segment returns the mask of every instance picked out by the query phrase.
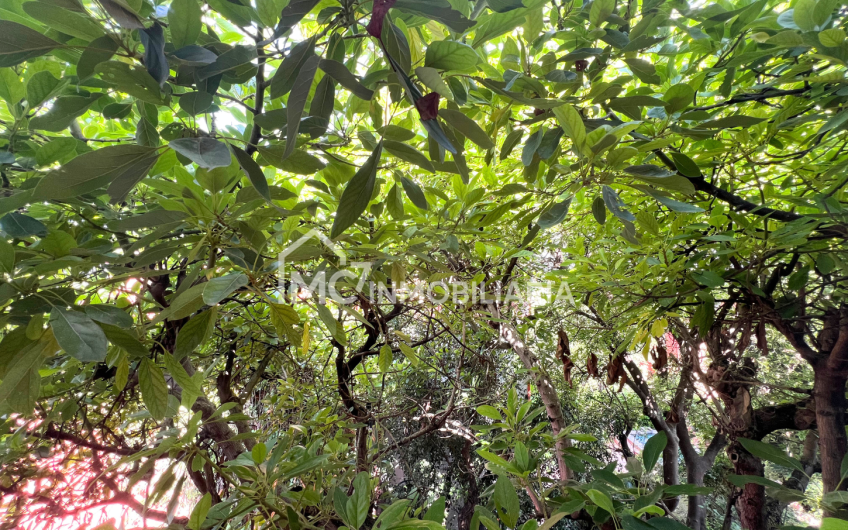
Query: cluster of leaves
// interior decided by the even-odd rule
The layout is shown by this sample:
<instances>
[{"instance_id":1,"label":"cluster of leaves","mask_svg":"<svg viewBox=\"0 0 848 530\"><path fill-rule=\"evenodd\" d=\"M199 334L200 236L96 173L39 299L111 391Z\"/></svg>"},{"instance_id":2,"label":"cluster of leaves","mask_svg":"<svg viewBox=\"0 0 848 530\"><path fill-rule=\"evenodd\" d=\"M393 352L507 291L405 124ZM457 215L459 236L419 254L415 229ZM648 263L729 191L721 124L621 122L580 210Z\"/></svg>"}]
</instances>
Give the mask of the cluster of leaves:
<instances>
[{"instance_id":1,"label":"cluster of leaves","mask_svg":"<svg viewBox=\"0 0 848 530\"><path fill-rule=\"evenodd\" d=\"M576 362L597 377L598 349L608 350L607 377L624 388L627 352L654 352L673 323L703 339L740 330L767 355L766 322L779 330L812 366L819 358L805 350L804 333L846 327L848 115L846 12L836 0L730 0L697 7L676 1L458 0L6 0L0 9L0 305L0 390L2 486L10 526L71 515L86 508L61 474L31 455L85 468L93 477L85 499L122 503L148 517L198 530L219 525L312 528L329 525L390 530L444 526L446 501L394 499L393 452L417 439L444 434L484 445L473 459L488 470L479 497L471 455L466 462L470 528L546 530L570 514L599 526L673 530L666 499L707 493L701 484L658 484L655 468L669 438L660 431L623 473L574 446L619 433L579 434L546 409L520 402L512 386L517 375L549 397L556 331L564 322L582 332L558 389L563 392ZM343 273L336 287L355 302L329 303L295 286L284 270L310 278L343 272L348 260L369 263L364 276L398 294L404 287L462 282L488 292L488 301L422 296L399 301L380 300ZM525 291L539 281L569 281L568 297L514 303L500 291L510 281ZM807 474L801 461L752 441L738 443L755 456ZM827 465L826 496L813 502L837 515L848 501ZM760 476L729 480L744 490L752 483L785 500L784 485ZM551 477L552 454L583 478ZM183 493L199 498L190 515L178 515L176 500ZM504 346L519 355L524 368L502 368ZM155 482L141 501L133 492L156 468ZM536 519L521 511L518 490L532 499ZM846 347L823 334L817 349ZM745 441L727 420L718 431ZM47 485L34 497L26 485L36 479ZM708 406L691 416L721 415ZM751 342L742 338L738 362ZM526 356L525 341L540 357Z\"/></svg>"}]
</instances>

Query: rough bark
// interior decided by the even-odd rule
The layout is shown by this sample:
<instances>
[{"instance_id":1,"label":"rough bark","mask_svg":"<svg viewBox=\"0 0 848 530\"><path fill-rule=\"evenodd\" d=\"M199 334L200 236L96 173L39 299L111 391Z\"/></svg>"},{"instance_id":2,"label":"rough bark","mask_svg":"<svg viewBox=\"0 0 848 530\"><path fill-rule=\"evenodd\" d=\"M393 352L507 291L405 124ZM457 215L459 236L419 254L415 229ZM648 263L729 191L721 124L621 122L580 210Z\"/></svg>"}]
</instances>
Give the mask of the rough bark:
<instances>
[{"instance_id":1,"label":"rough bark","mask_svg":"<svg viewBox=\"0 0 848 530\"><path fill-rule=\"evenodd\" d=\"M841 478L841 463L848 449L846 437L845 422L846 406L845 389L848 378L845 370L833 370L828 367L829 363L814 370L814 394L816 405L816 421L819 433L819 446L822 469L822 479L825 493L838 489ZM845 489L846 484L842 484L840 489Z\"/></svg>"}]
</instances>

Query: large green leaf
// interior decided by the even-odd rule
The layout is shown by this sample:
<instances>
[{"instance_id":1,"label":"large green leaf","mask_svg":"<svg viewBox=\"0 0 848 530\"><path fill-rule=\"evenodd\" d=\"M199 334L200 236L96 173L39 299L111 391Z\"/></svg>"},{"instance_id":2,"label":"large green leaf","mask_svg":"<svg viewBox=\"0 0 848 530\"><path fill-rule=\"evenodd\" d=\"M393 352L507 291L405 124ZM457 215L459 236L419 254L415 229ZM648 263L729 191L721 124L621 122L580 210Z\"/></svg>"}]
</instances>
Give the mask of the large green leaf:
<instances>
[{"instance_id":1,"label":"large green leaf","mask_svg":"<svg viewBox=\"0 0 848 530\"><path fill-rule=\"evenodd\" d=\"M391 140L385 140L382 145L386 151L392 155L405 161L416 165L432 173L436 172L431 162L420 152L407 144Z\"/></svg>"},{"instance_id":2,"label":"large green leaf","mask_svg":"<svg viewBox=\"0 0 848 530\"><path fill-rule=\"evenodd\" d=\"M382 143L380 141L370 156L349 181L341 197L331 230L330 237L334 239L340 235L354 223L366 208L371 199L376 180L376 176L382 150Z\"/></svg>"},{"instance_id":3,"label":"large green leaf","mask_svg":"<svg viewBox=\"0 0 848 530\"><path fill-rule=\"evenodd\" d=\"M283 160L289 157L294 151L304 109L320 60L318 56L313 54L305 60L296 77L290 94L287 103L287 122L286 147L282 157Z\"/></svg>"},{"instance_id":4,"label":"large green leaf","mask_svg":"<svg viewBox=\"0 0 848 530\"><path fill-rule=\"evenodd\" d=\"M61 44L24 25L6 20L0 20L0 68L7 68L21 63L29 59L44 55Z\"/></svg>"},{"instance_id":5,"label":"large green leaf","mask_svg":"<svg viewBox=\"0 0 848 530\"><path fill-rule=\"evenodd\" d=\"M173 0L170 5L168 11L168 17L171 40L176 50L195 43L200 35L202 27L202 13L197 0Z\"/></svg>"},{"instance_id":6,"label":"large green leaf","mask_svg":"<svg viewBox=\"0 0 848 530\"><path fill-rule=\"evenodd\" d=\"M57 342L65 352L82 362L100 362L105 359L108 347L106 336L100 327L88 316L80 311L70 310L54 306L50 314L50 324Z\"/></svg>"},{"instance_id":7,"label":"large green leaf","mask_svg":"<svg viewBox=\"0 0 848 530\"><path fill-rule=\"evenodd\" d=\"M449 109L442 109L439 114L445 121L483 149L494 149L495 145L492 141L490 136L473 120L460 111Z\"/></svg>"},{"instance_id":8,"label":"large green leaf","mask_svg":"<svg viewBox=\"0 0 848 530\"><path fill-rule=\"evenodd\" d=\"M642 456L646 472L650 473L653 469L666 446L668 442L667 434L661 431L648 439L644 446Z\"/></svg>"},{"instance_id":9,"label":"large green leaf","mask_svg":"<svg viewBox=\"0 0 848 530\"><path fill-rule=\"evenodd\" d=\"M433 42L427 47L425 58L425 66L445 70L468 71L473 71L477 70L477 64L480 59L476 52L471 46L457 41L446 40Z\"/></svg>"},{"instance_id":10,"label":"large green leaf","mask_svg":"<svg viewBox=\"0 0 848 530\"><path fill-rule=\"evenodd\" d=\"M128 144L121 144L93 150L78 156L66 164L44 176L38 183L33 193L33 198L45 200L70 198L102 188L119 179L123 181L130 180L137 182L143 178L155 162L158 155L156 150L148 147Z\"/></svg>"},{"instance_id":11,"label":"large green leaf","mask_svg":"<svg viewBox=\"0 0 848 530\"><path fill-rule=\"evenodd\" d=\"M139 362L138 371L139 385L144 403L151 416L155 419L160 420L165 418L168 410L168 388L161 370L158 366L148 359L144 358Z\"/></svg>"}]
</instances>

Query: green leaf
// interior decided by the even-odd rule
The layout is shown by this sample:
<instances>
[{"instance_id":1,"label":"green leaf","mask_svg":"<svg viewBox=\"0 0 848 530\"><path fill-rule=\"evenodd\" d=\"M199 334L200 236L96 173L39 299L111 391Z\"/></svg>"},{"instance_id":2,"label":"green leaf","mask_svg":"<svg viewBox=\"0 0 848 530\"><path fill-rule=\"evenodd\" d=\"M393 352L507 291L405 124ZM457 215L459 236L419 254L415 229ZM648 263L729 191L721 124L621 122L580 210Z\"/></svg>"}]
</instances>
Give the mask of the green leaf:
<instances>
[{"instance_id":1,"label":"green leaf","mask_svg":"<svg viewBox=\"0 0 848 530\"><path fill-rule=\"evenodd\" d=\"M108 83L115 85L117 89L143 101L157 105L164 103L159 85L146 70L120 61L105 61L95 66L95 72L100 74L101 78Z\"/></svg>"},{"instance_id":2,"label":"green leaf","mask_svg":"<svg viewBox=\"0 0 848 530\"><path fill-rule=\"evenodd\" d=\"M160 209L114 221L110 221L108 225L110 229L123 232L128 231L137 231L141 229L176 223L188 217L185 212Z\"/></svg>"},{"instance_id":3,"label":"green leaf","mask_svg":"<svg viewBox=\"0 0 848 530\"><path fill-rule=\"evenodd\" d=\"M611 499L604 493L596 489L591 489L586 492L586 494L595 505L606 511L611 515L615 515L614 506Z\"/></svg>"},{"instance_id":4,"label":"green leaf","mask_svg":"<svg viewBox=\"0 0 848 530\"><path fill-rule=\"evenodd\" d=\"M473 142L484 149L494 149L495 145L492 141L491 137L473 120L458 110L446 109L439 110L439 116L443 118L446 122Z\"/></svg>"},{"instance_id":5,"label":"green leaf","mask_svg":"<svg viewBox=\"0 0 848 530\"><path fill-rule=\"evenodd\" d=\"M817 2L817 0L798 0L794 6L793 19L795 23L801 30L806 31L812 30L816 27L816 23L814 19L814 13Z\"/></svg>"},{"instance_id":6,"label":"green leaf","mask_svg":"<svg viewBox=\"0 0 848 530\"><path fill-rule=\"evenodd\" d=\"M69 310L54 306L50 314L50 324L57 342L65 352L82 362L101 362L105 359L108 345L106 337L101 328L90 318L80 311Z\"/></svg>"},{"instance_id":7,"label":"green leaf","mask_svg":"<svg viewBox=\"0 0 848 530\"><path fill-rule=\"evenodd\" d=\"M380 348L378 360L378 366L381 372L385 373L389 371L391 367L393 360L393 354L391 346L387 344Z\"/></svg>"},{"instance_id":8,"label":"green leaf","mask_svg":"<svg viewBox=\"0 0 848 530\"><path fill-rule=\"evenodd\" d=\"M701 123L698 127L709 129L720 129L740 127L747 128L765 121L765 118L760 118L743 115L734 115Z\"/></svg>"},{"instance_id":9,"label":"green leaf","mask_svg":"<svg viewBox=\"0 0 848 530\"><path fill-rule=\"evenodd\" d=\"M633 58L629 59L625 59L625 62L636 77L639 78L642 82L650 84L658 84L662 83L661 78L657 75L655 66L651 63L642 59Z\"/></svg>"},{"instance_id":10,"label":"green leaf","mask_svg":"<svg viewBox=\"0 0 848 530\"><path fill-rule=\"evenodd\" d=\"M618 195L613 189L606 185L602 185L602 197L607 208L618 218L622 220L631 222L636 220L635 216L627 210L623 208L624 205Z\"/></svg>"},{"instance_id":11,"label":"green leaf","mask_svg":"<svg viewBox=\"0 0 848 530\"><path fill-rule=\"evenodd\" d=\"M203 291L203 300L206 305L213 306L219 303L225 298L235 291L248 285L249 281L248 277L244 273L238 272L214 278L207 282Z\"/></svg>"},{"instance_id":12,"label":"green leaf","mask_svg":"<svg viewBox=\"0 0 848 530\"><path fill-rule=\"evenodd\" d=\"M168 11L168 18L171 41L175 48L179 49L195 43L200 35L202 28L202 12L197 0L173 0L170 5Z\"/></svg>"},{"instance_id":13,"label":"green leaf","mask_svg":"<svg viewBox=\"0 0 848 530\"><path fill-rule=\"evenodd\" d=\"M296 148L287 159L282 158L286 148L286 144L278 144L267 148L261 147L258 150L264 161L282 170L293 173L303 175L311 175L325 168L325 164L318 158L306 152Z\"/></svg>"},{"instance_id":14,"label":"green leaf","mask_svg":"<svg viewBox=\"0 0 848 530\"><path fill-rule=\"evenodd\" d=\"M320 60L318 56L313 54L306 59L296 78L287 102L287 137L286 147L282 159L287 159L295 149L297 137L304 109Z\"/></svg>"},{"instance_id":15,"label":"green leaf","mask_svg":"<svg viewBox=\"0 0 848 530\"><path fill-rule=\"evenodd\" d=\"M328 59L320 59L319 66L323 71L352 93L361 99L366 100L372 100L374 92L362 85L358 78L351 73L344 64L334 60Z\"/></svg>"},{"instance_id":16,"label":"green leaf","mask_svg":"<svg viewBox=\"0 0 848 530\"><path fill-rule=\"evenodd\" d=\"M104 304L90 304L83 306L86 316L95 321L104 323L125 329L131 328L134 323L132 316L125 311L117 307Z\"/></svg>"},{"instance_id":17,"label":"green leaf","mask_svg":"<svg viewBox=\"0 0 848 530\"><path fill-rule=\"evenodd\" d=\"M832 518L823 518L820 526L819 530L848 530L848 521L842 519Z\"/></svg>"},{"instance_id":18,"label":"green leaf","mask_svg":"<svg viewBox=\"0 0 848 530\"><path fill-rule=\"evenodd\" d=\"M651 472L659 459L668 442L667 434L661 431L650 438L645 444L642 455L644 466L647 474Z\"/></svg>"},{"instance_id":19,"label":"green leaf","mask_svg":"<svg viewBox=\"0 0 848 530\"><path fill-rule=\"evenodd\" d=\"M193 316L178 332L173 354L175 359L178 361L189 355L205 342L211 334L215 326L217 314L217 308L214 307L210 309Z\"/></svg>"},{"instance_id":20,"label":"green leaf","mask_svg":"<svg viewBox=\"0 0 848 530\"><path fill-rule=\"evenodd\" d=\"M43 166L49 165L74 153L78 145L78 141L73 138L61 137L53 139L39 147L36 153L36 161L38 165Z\"/></svg>"},{"instance_id":21,"label":"green leaf","mask_svg":"<svg viewBox=\"0 0 848 530\"><path fill-rule=\"evenodd\" d=\"M335 82L331 76L325 75L319 82L315 89L314 94L309 107L309 120L315 123L310 127L309 133L312 138L317 138L325 134L329 126L330 121L335 103Z\"/></svg>"},{"instance_id":22,"label":"green leaf","mask_svg":"<svg viewBox=\"0 0 848 530\"><path fill-rule=\"evenodd\" d=\"M7 68L21 63L29 59L42 56L61 44L26 26L6 20L0 20L0 68Z\"/></svg>"},{"instance_id":23,"label":"green leaf","mask_svg":"<svg viewBox=\"0 0 848 530\"><path fill-rule=\"evenodd\" d=\"M479 17L477 25L474 32L475 36L471 46L476 49L481 45L489 41L512 31L525 22L527 9L517 9L502 13L493 13Z\"/></svg>"},{"instance_id":24,"label":"green leaf","mask_svg":"<svg viewBox=\"0 0 848 530\"><path fill-rule=\"evenodd\" d=\"M85 13L85 14L69 10L59 6L45 2L26 2L21 6L28 15L49 27L62 33L76 37L87 42L95 40L104 35L104 31L101 25Z\"/></svg>"},{"instance_id":25,"label":"green leaf","mask_svg":"<svg viewBox=\"0 0 848 530\"><path fill-rule=\"evenodd\" d=\"M212 505L212 498L210 493L206 493L194 507L190 515L188 523L188 528L191 530L200 530Z\"/></svg>"},{"instance_id":26,"label":"green leaf","mask_svg":"<svg viewBox=\"0 0 848 530\"><path fill-rule=\"evenodd\" d=\"M319 0L290 0L281 13L279 22L274 31L274 38L277 38L300 22L319 2Z\"/></svg>"},{"instance_id":27,"label":"green leaf","mask_svg":"<svg viewBox=\"0 0 848 530\"><path fill-rule=\"evenodd\" d=\"M783 451L775 446L758 441L745 438L738 438L738 440L745 449L753 455L781 466L804 472L804 465L798 460L789 456Z\"/></svg>"},{"instance_id":28,"label":"green leaf","mask_svg":"<svg viewBox=\"0 0 848 530\"><path fill-rule=\"evenodd\" d=\"M472 72L477 70L477 64L480 58L472 47L460 42L449 40L431 42L427 48L425 56L425 66L438 69L445 70L465 71Z\"/></svg>"},{"instance_id":29,"label":"green leaf","mask_svg":"<svg viewBox=\"0 0 848 530\"><path fill-rule=\"evenodd\" d=\"M196 116L205 112L210 109L213 103L214 96L206 91L202 92L191 92L183 94L179 99L179 107L191 116Z\"/></svg>"},{"instance_id":30,"label":"green leaf","mask_svg":"<svg viewBox=\"0 0 848 530\"><path fill-rule=\"evenodd\" d=\"M435 68L427 67L417 67L415 72L419 80L428 88L448 100L453 101L454 99L453 93Z\"/></svg>"},{"instance_id":31,"label":"green leaf","mask_svg":"<svg viewBox=\"0 0 848 530\"><path fill-rule=\"evenodd\" d=\"M666 108L669 113L674 113L683 110L693 103L695 98L695 90L686 83L682 83L671 86L665 93L663 98L666 103Z\"/></svg>"},{"instance_id":32,"label":"green leaf","mask_svg":"<svg viewBox=\"0 0 848 530\"><path fill-rule=\"evenodd\" d=\"M418 366L420 361L414 349L408 345L404 342L400 342L399 347L402 353L410 362L414 366Z\"/></svg>"},{"instance_id":33,"label":"green leaf","mask_svg":"<svg viewBox=\"0 0 848 530\"><path fill-rule=\"evenodd\" d=\"M167 413L168 407L168 388L162 372L159 367L147 358L143 358L140 362L138 368L138 378L144 404L154 419L159 420L164 419Z\"/></svg>"},{"instance_id":34,"label":"green leaf","mask_svg":"<svg viewBox=\"0 0 848 530\"><path fill-rule=\"evenodd\" d=\"M446 500L444 496L440 496L437 500L433 502L423 516L422 519L426 521L432 521L442 525L445 519L446 504Z\"/></svg>"},{"instance_id":35,"label":"green leaf","mask_svg":"<svg viewBox=\"0 0 848 530\"><path fill-rule=\"evenodd\" d=\"M179 320L189 316L201 308L204 304L202 294L206 286L203 282L191 287L179 294L174 299L170 301L170 306L164 310L156 317L155 321L160 321L164 319L175 320Z\"/></svg>"},{"instance_id":36,"label":"green leaf","mask_svg":"<svg viewBox=\"0 0 848 530\"><path fill-rule=\"evenodd\" d=\"M39 181L33 193L33 198L41 200L70 198L97 190L118 180L122 182L131 181L138 182L145 176L158 158L157 150L148 147L126 144L121 144L93 150L76 157L58 169L50 172Z\"/></svg>"},{"instance_id":37,"label":"green leaf","mask_svg":"<svg viewBox=\"0 0 848 530\"><path fill-rule=\"evenodd\" d=\"M476 408L477 413L483 416L494 420L499 422L503 422L503 418L500 413L495 407L488 405L482 405Z\"/></svg>"},{"instance_id":38,"label":"green leaf","mask_svg":"<svg viewBox=\"0 0 848 530\"><path fill-rule=\"evenodd\" d=\"M514 528L521 513L519 500L515 488L509 479L502 475L496 480L493 498L498 512L498 516L505 525L510 528Z\"/></svg>"},{"instance_id":39,"label":"green leaf","mask_svg":"<svg viewBox=\"0 0 848 530\"><path fill-rule=\"evenodd\" d=\"M409 145L399 142L391 140L385 140L382 145L386 151L392 155L405 161L416 165L432 173L435 173L435 169L430 161L421 153Z\"/></svg>"},{"instance_id":40,"label":"green leaf","mask_svg":"<svg viewBox=\"0 0 848 530\"><path fill-rule=\"evenodd\" d=\"M613 13L615 6L615 0L594 0L591 5L589 16L589 20L594 26L598 27Z\"/></svg>"},{"instance_id":41,"label":"green leaf","mask_svg":"<svg viewBox=\"0 0 848 530\"><path fill-rule=\"evenodd\" d=\"M846 40L846 32L840 28L832 28L820 32L818 35L819 42L826 47L838 47Z\"/></svg>"},{"instance_id":42,"label":"green leaf","mask_svg":"<svg viewBox=\"0 0 848 530\"><path fill-rule=\"evenodd\" d=\"M332 240L339 236L357 220L359 216L366 208L371 199L376 180L376 176L382 150L382 142L380 142L369 157L349 181L342 194L338 208L336 212L330 235Z\"/></svg>"},{"instance_id":43,"label":"green leaf","mask_svg":"<svg viewBox=\"0 0 848 530\"><path fill-rule=\"evenodd\" d=\"M394 5L395 9L442 23L457 33L464 33L476 24L460 12L456 10L448 0L428 0L425 2L418 0L398 0Z\"/></svg>"},{"instance_id":44,"label":"green leaf","mask_svg":"<svg viewBox=\"0 0 848 530\"><path fill-rule=\"evenodd\" d=\"M699 177L702 175L699 167L693 160L684 154L676 151L671 153L673 160L678 171L685 176L695 178Z\"/></svg>"},{"instance_id":45,"label":"green leaf","mask_svg":"<svg viewBox=\"0 0 848 530\"><path fill-rule=\"evenodd\" d=\"M26 90L27 104L32 110L54 96L66 85L67 81L55 78L51 72L45 70L37 73L31 77L27 84Z\"/></svg>"},{"instance_id":46,"label":"green leaf","mask_svg":"<svg viewBox=\"0 0 848 530\"><path fill-rule=\"evenodd\" d=\"M417 183L407 177L403 177L401 180L402 186L407 196L416 207L423 210L429 210L429 205L423 191Z\"/></svg>"},{"instance_id":47,"label":"green leaf","mask_svg":"<svg viewBox=\"0 0 848 530\"><path fill-rule=\"evenodd\" d=\"M271 79L270 94L271 99L276 99L288 93L292 88L306 60L314 56L314 41L311 39L299 43L293 47L291 51L285 58Z\"/></svg>"},{"instance_id":48,"label":"green leaf","mask_svg":"<svg viewBox=\"0 0 848 530\"><path fill-rule=\"evenodd\" d=\"M570 138L578 152L583 153L586 151L586 130L581 116L577 110L571 105L563 105L552 109L555 115L566 136Z\"/></svg>"},{"instance_id":49,"label":"green leaf","mask_svg":"<svg viewBox=\"0 0 848 530\"><path fill-rule=\"evenodd\" d=\"M189 394L195 399L203 393L200 383L200 378L196 378L190 377L185 369L175 357L164 351L163 357L166 369L171 375L173 379L181 388L184 394Z\"/></svg>"},{"instance_id":50,"label":"green leaf","mask_svg":"<svg viewBox=\"0 0 848 530\"><path fill-rule=\"evenodd\" d=\"M571 198L553 205L544 212L542 214L538 219L537 223L542 229L546 229L562 223L566 218L571 202Z\"/></svg>"},{"instance_id":51,"label":"green leaf","mask_svg":"<svg viewBox=\"0 0 848 530\"><path fill-rule=\"evenodd\" d=\"M703 212L704 209L695 205L685 203L671 199L655 191L645 188L643 191L673 211L684 213L696 213Z\"/></svg>"},{"instance_id":52,"label":"green leaf","mask_svg":"<svg viewBox=\"0 0 848 530\"><path fill-rule=\"evenodd\" d=\"M79 96L62 96L56 99L47 112L35 117L30 120L29 125L30 129L58 132L69 127L74 119L84 114L104 94L100 93L94 93L87 97Z\"/></svg>"},{"instance_id":53,"label":"green leaf","mask_svg":"<svg viewBox=\"0 0 848 530\"><path fill-rule=\"evenodd\" d=\"M197 80L204 80L231 70L248 63L257 57L256 46L251 46L237 45L218 56L214 62L198 69L195 73Z\"/></svg>"},{"instance_id":54,"label":"green leaf","mask_svg":"<svg viewBox=\"0 0 848 530\"><path fill-rule=\"evenodd\" d=\"M357 530L364 524L371 501L370 475L365 472L359 472L353 482L354 489L353 493L346 503L346 513L348 517L348 521L352 526L353 530Z\"/></svg>"},{"instance_id":55,"label":"green leaf","mask_svg":"<svg viewBox=\"0 0 848 530\"><path fill-rule=\"evenodd\" d=\"M184 156L202 168L211 169L218 167L225 167L230 165L232 158L230 152L225 144L213 138L205 137L198 138L181 138L170 141L168 145L178 153Z\"/></svg>"},{"instance_id":56,"label":"green leaf","mask_svg":"<svg viewBox=\"0 0 848 530\"><path fill-rule=\"evenodd\" d=\"M242 170L247 176L253 186L256 190L267 202L271 203L271 197L269 187L265 176L261 168L251 156L243 150L235 146L231 145L230 147L234 154ZM210 306L217 302L211 303L207 302Z\"/></svg>"},{"instance_id":57,"label":"green leaf","mask_svg":"<svg viewBox=\"0 0 848 530\"><path fill-rule=\"evenodd\" d=\"M11 237L18 238L22 238L35 235L42 237L47 236L47 227L40 221L32 217L16 212L12 212L0 218L0 229Z\"/></svg>"},{"instance_id":58,"label":"green leaf","mask_svg":"<svg viewBox=\"0 0 848 530\"><path fill-rule=\"evenodd\" d=\"M601 197L597 197L593 200L592 207L592 213L595 219L600 225L604 225L606 221L606 208L604 199Z\"/></svg>"}]
</instances>

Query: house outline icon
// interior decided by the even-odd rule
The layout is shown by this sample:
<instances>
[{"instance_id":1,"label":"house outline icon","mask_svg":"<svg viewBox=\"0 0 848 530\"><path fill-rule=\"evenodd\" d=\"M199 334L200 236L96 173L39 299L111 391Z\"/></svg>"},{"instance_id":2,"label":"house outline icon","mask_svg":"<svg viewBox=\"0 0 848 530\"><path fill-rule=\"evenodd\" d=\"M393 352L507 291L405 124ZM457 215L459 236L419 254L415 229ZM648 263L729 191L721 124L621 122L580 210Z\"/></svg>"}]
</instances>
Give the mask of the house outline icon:
<instances>
[{"instance_id":1,"label":"house outline icon","mask_svg":"<svg viewBox=\"0 0 848 530\"><path fill-rule=\"evenodd\" d=\"M335 254L340 258L339 264L344 267L347 263L347 255L338 244L334 242L323 233L314 228L309 230L306 234L288 245L278 253L278 264L282 273L285 263L285 258L304 244L311 239L316 239L323 243Z\"/></svg>"}]
</instances>

